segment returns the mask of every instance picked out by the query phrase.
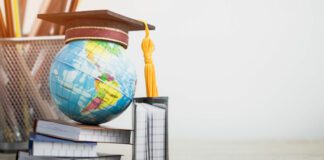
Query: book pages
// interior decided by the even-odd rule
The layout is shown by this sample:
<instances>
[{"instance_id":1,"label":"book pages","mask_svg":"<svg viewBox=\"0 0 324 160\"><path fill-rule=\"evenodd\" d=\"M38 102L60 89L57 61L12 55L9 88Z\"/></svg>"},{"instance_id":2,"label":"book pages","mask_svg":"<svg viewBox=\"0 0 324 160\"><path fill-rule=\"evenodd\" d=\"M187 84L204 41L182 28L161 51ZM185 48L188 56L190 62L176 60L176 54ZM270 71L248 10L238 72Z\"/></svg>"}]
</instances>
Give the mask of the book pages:
<instances>
[{"instance_id":1,"label":"book pages","mask_svg":"<svg viewBox=\"0 0 324 160\"><path fill-rule=\"evenodd\" d=\"M166 111L165 109L148 104L144 103L136 103L136 122L135 153L135 160L166 160L166 148L165 144L166 140Z\"/></svg>"}]
</instances>

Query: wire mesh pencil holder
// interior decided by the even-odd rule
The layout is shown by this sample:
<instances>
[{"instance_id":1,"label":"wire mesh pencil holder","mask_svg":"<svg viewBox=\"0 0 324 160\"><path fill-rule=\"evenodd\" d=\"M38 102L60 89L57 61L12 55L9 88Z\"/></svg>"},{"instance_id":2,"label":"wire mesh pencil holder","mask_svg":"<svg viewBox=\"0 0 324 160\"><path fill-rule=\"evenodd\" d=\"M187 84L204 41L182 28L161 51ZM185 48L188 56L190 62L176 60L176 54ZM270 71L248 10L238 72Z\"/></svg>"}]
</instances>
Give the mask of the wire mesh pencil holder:
<instances>
[{"instance_id":1,"label":"wire mesh pencil holder","mask_svg":"<svg viewBox=\"0 0 324 160\"><path fill-rule=\"evenodd\" d=\"M62 47L64 43L63 37L59 36L54 36L52 37L18 38L12 38L0 39L0 123L0 151L5 152L9 152L19 150L23 150L28 148L28 142L29 134L32 130L33 126L33 121L40 118L53 119L57 119L63 116L56 108L54 103L51 99L48 84L48 77L51 64L54 57Z\"/></svg>"}]
</instances>

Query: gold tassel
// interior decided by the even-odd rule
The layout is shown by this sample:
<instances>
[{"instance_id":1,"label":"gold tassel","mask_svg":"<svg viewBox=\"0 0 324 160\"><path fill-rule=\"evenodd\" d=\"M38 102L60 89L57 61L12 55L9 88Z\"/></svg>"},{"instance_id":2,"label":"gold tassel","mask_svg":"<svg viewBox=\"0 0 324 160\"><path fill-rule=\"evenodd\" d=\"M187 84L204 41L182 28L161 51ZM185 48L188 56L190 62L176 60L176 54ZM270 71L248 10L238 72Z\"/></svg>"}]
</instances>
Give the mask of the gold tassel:
<instances>
[{"instance_id":1,"label":"gold tassel","mask_svg":"<svg viewBox=\"0 0 324 160\"><path fill-rule=\"evenodd\" d=\"M143 22L145 25L145 33L146 33L145 37L142 42L142 50L144 55L145 65L145 75L146 87L147 97L156 97L158 96L158 92L157 87L155 73L155 69L152 58L152 55L154 51L155 47L153 42L150 38L149 28L148 27L147 23L143 21Z\"/></svg>"}]
</instances>

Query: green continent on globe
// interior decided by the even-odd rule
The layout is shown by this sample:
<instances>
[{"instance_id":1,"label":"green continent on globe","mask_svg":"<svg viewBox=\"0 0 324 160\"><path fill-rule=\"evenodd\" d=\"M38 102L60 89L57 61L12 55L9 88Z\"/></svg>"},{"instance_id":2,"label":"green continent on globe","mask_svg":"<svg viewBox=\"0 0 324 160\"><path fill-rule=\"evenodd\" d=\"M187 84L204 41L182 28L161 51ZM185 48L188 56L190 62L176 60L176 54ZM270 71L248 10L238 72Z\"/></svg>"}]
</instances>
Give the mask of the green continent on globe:
<instances>
[{"instance_id":1,"label":"green continent on globe","mask_svg":"<svg viewBox=\"0 0 324 160\"><path fill-rule=\"evenodd\" d=\"M97 40L76 40L68 43L62 48L53 61L50 71L49 84L51 95L58 108L68 117L76 121L84 124L95 125L107 122L119 116L131 103L135 93L136 77L135 69L125 52L125 48L119 44L107 41Z\"/></svg>"},{"instance_id":2,"label":"green continent on globe","mask_svg":"<svg viewBox=\"0 0 324 160\"><path fill-rule=\"evenodd\" d=\"M89 60L93 60L94 53L95 54L100 54L100 56L108 56L108 54L105 54L107 51L116 56L117 56L121 53L121 46L117 45L112 45L103 41L87 41L85 45L88 56L91 56L87 58L91 59Z\"/></svg>"},{"instance_id":3,"label":"green continent on globe","mask_svg":"<svg viewBox=\"0 0 324 160\"><path fill-rule=\"evenodd\" d=\"M83 114L87 114L91 112L92 111L100 110L110 106L115 105L118 100L122 97L122 94L115 88L118 88L119 85L117 81L115 81L113 77L112 78L109 74L105 74L101 76L96 80L95 81L96 95L92 100L82 111Z\"/></svg>"},{"instance_id":4,"label":"green continent on globe","mask_svg":"<svg viewBox=\"0 0 324 160\"><path fill-rule=\"evenodd\" d=\"M103 74L96 78L95 81L96 96L91 100L81 112L83 114L88 114L94 111L100 110L116 104L118 100L122 97L122 93L120 91L118 82L115 80L113 76L112 76L107 73L103 73ZM120 51L118 47L112 47L108 44L101 41L90 41L86 43L86 45L87 57L89 62L95 65L98 70L100 70L100 68L96 61L94 57L95 54L101 54L100 56L102 57L104 56L108 56L108 54L102 54L103 53L108 49L112 54L116 55L121 52Z\"/></svg>"}]
</instances>

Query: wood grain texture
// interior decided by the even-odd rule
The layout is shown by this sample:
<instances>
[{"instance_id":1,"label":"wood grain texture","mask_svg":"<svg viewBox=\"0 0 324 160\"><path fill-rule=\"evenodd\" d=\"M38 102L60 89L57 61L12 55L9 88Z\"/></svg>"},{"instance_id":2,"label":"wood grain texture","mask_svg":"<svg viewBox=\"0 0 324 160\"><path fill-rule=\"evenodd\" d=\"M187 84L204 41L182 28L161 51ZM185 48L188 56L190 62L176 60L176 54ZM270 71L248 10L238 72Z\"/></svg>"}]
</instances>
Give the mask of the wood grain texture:
<instances>
[{"instance_id":1,"label":"wood grain texture","mask_svg":"<svg viewBox=\"0 0 324 160\"><path fill-rule=\"evenodd\" d=\"M57 4L59 7L57 11L58 12L65 12L68 2L67 0L62 0L58 3L60 4ZM54 27L54 33L52 34L57 35L63 35L64 33L63 26L55 24Z\"/></svg>"},{"instance_id":2,"label":"wood grain texture","mask_svg":"<svg viewBox=\"0 0 324 160\"><path fill-rule=\"evenodd\" d=\"M75 12L79 3L79 0L71 0L71 2L68 12Z\"/></svg>"},{"instance_id":3,"label":"wood grain texture","mask_svg":"<svg viewBox=\"0 0 324 160\"><path fill-rule=\"evenodd\" d=\"M19 11L20 23L22 29L24 25L24 22L26 11L27 0L19 0Z\"/></svg>"},{"instance_id":4,"label":"wood grain texture","mask_svg":"<svg viewBox=\"0 0 324 160\"><path fill-rule=\"evenodd\" d=\"M116 29L117 28L122 29L121 26L125 26L125 29L127 29L127 31L135 31L142 30L146 29L144 23L138 20L125 16L119 14L108 10L94 10L92 11L83 11L64 13L41 14L38 15L38 18L51 22L58 24L67 26L67 30L69 27L82 26L99 26L110 27L114 28L115 27L110 25L114 22L119 26L115 26ZM151 30L155 30L155 26L148 24L148 28ZM78 23L75 22L78 21Z\"/></svg>"},{"instance_id":5,"label":"wood grain texture","mask_svg":"<svg viewBox=\"0 0 324 160\"><path fill-rule=\"evenodd\" d=\"M12 4L11 0L4 0L5 10L6 18L7 32L9 37L13 37L15 36L14 29L13 14L12 8Z\"/></svg>"},{"instance_id":6,"label":"wood grain texture","mask_svg":"<svg viewBox=\"0 0 324 160\"><path fill-rule=\"evenodd\" d=\"M34 36L40 36L53 35L55 31L54 30L55 24L38 19L36 19L34 23L31 31L29 35L27 35L31 37ZM39 13L56 13L64 11L66 9L62 9L66 6L67 0L58 0L60 1L54 0L44 0L42 4Z\"/></svg>"},{"instance_id":7,"label":"wood grain texture","mask_svg":"<svg viewBox=\"0 0 324 160\"><path fill-rule=\"evenodd\" d=\"M68 12L75 12L79 3L79 0L71 0L70 6L69 7ZM66 31L65 26L60 26L59 30L58 35L64 35L65 33L65 29Z\"/></svg>"},{"instance_id":8,"label":"wood grain texture","mask_svg":"<svg viewBox=\"0 0 324 160\"><path fill-rule=\"evenodd\" d=\"M3 37L1 38L5 37L9 36L7 34L7 30L5 24L5 20L1 10L1 7L0 10L0 38Z\"/></svg>"}]
</instances>

